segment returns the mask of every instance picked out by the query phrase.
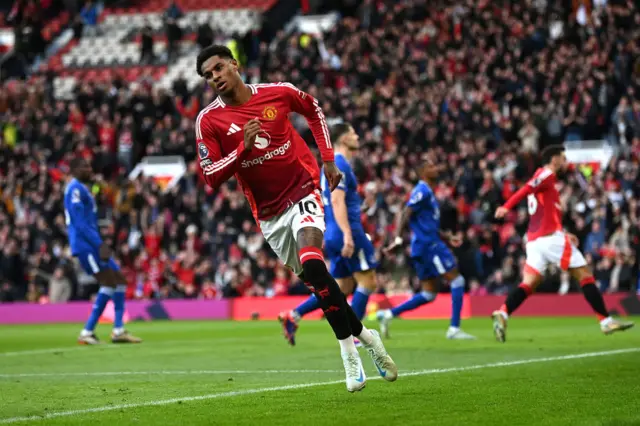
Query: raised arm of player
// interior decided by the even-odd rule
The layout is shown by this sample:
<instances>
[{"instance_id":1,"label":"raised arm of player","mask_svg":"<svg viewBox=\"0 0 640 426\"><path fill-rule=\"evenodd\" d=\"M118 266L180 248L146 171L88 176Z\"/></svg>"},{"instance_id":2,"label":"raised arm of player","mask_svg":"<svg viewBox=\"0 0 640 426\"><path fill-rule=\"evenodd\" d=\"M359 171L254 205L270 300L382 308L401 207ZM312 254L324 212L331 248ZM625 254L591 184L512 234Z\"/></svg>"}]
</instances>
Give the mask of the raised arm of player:
<instances>
[{"instance_id":1,"label":"raised arm of player","mask_svg":"<svg viewBox=\"0 0 640 426\"><path fill-rule=\"evenodd\" d=\"M282 83L281 85L284 89L290 102L290 106L291 110L300 114L305 117L320 151L323 163L334 162L334 151L330 140L329 131L324 114L316 99L312 96L302 91L290 83Z\"/></svg>"},{"instance_id":2,"label":"raised arm of player","mask_svg":"<svg viewBox=\"0 0 640 426\"><path fill-rule=\"evenodd\" d=\"M241 142L235 150L223 157L220 149L220 145L214 134L203 121L200 115L196 122L196 140L200 166L202 175L208 186L215 190L223 183L233 176L239 169L241 163L248 155L250 150L245 147L245 141ZM255 142L255 134L252 141Z\"/></svg>"},{"instance_id":3,"label":"raised arm of player","mask_svg":"<svg viewBox=\"0 0 640 426\"><path fill-rule=\"evenodd\" d=\"M516 206L527 196L544 190L553 185L554 181L553 177L555 176L552 171L548 169L544 169L540 174L532 179L509 198L505 204L496 210L495 217L499 219L504 217L512 209Z\"/></svg>"}]
</instances>

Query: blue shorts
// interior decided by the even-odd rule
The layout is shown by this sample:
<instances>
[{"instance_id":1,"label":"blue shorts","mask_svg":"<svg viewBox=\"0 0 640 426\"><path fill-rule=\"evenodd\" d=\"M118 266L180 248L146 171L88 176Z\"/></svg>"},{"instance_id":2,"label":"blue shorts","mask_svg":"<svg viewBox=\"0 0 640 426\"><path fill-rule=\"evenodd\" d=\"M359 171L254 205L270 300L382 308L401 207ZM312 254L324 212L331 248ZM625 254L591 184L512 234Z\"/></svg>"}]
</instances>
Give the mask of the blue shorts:
<instances>
[{"instance_id":1,"label":"blue shorts","mask_svg":"<svg viewBox=\"0 0 640 426\"><path fill-rule=\"evenodd\" d=\"M375 249L369 237L363 232L355 232L353 235L355 249L353 254L350 258L346 258L341 255L343 244L343 237L325 240L325 251L330 263L330 272L333 277L337 279L351 277L355 273L376 269L378 265L375 255Z\"/></svg>"},{"instance_id":2,"label":"blue shorts","mask_svg":"<svg viewBox=\"0 0 640 426\"><path fill-rule=\"evenodd\" d=\"M456 268L457 264L456 258L446 244L441 241L431 243L412 247L412 261L418 277L421 280L431 279L436 278Z\"/></svg>"},{"instance_id":3,"label":"blue shorts","mask_svg":"<svg viewBox=\"0 0 640 426\"><path fill-rule=\"evenodd\" d=\"M101 260L99 255L97 251L95 252L83 252L75 255L78 259L80 264L85 272L90 275L94 275L104 270L111 270L120 271L120 268L117 264L113 258L106 260Z\"/></svg>"}]
</instances>

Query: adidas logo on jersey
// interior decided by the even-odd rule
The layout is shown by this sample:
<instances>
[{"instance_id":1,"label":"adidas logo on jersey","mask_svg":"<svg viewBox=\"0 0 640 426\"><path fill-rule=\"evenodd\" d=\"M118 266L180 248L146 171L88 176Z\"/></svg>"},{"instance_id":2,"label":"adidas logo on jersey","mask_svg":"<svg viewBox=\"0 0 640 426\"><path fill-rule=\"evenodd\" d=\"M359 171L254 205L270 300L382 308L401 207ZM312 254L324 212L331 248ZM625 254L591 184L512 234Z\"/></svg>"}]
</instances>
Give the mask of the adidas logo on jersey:
<instances>
[{"instance_id":1,"label":"adidas logo on jersey","mask_svg":"<svg viewBox=\"0 0 640 426\"><path fill-rule=\"evenodd\" d=\"M232 123L228 131L227 136L234 134L240 131L241 130L239 126L238 126L234 123Z\"/></svg>"},{"instance_id":2,"label":"adidas logo on jersey","mask_svg":"<svg viewBox=\"0 0 640 426\"><path fill-rule=\"evenodd\" d=\"M311 216L307 216L300 222L303 223L315 223L312 217Z\"/></svg>"}]
</instances>

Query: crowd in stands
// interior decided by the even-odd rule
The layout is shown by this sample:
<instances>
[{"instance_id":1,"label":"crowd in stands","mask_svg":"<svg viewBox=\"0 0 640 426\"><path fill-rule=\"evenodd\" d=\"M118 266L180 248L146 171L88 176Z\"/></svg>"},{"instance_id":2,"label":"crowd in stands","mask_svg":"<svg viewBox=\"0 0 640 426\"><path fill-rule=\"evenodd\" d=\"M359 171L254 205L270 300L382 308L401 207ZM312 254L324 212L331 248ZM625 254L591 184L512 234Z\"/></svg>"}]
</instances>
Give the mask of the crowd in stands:
<instances>
[{"instance_id":1,"label":"crowd in stands","mask_svg":"<svg viewBox=\"0 0 640 426\"><path fill-rule=\"evenodd\" d=\"M550 143L605 139L617 152L607 166L568 173L560 187L566 228L577 235L603 291L629 291L637 288L640 239L640 13L633 0L568 1L485 1L366 0L323 36L280 32L273 41L245 51L247 81L289 81L318 98L328 120L351 122L361 137L361 152L354 164L364 200L363 221L378 248L392 232L395 217L416 179L421 151L430 150L448 167L434 191L441 203L443 227L464 234L464 244L455 250L472 294L501 294L519 282L524 260L523 236L527 225L527 205L523 205L504 221L494 221L492 212L534 173L540 151ZM58 301L89 298L96 284L77 270L66 245L62 197L69 160L78 155L91 159L97 177L91 188L98 199L100 220L128 279L130 298L207 298L304 293L305 287L277 262L258 231L243 196L233 180L214 193L203 185L195 159L194 120L199 110L213 100L213 93L203 85L190 92L183 80L176 80L171 94L154 86L153 81L96 83L80 81L72 101L55 100L51 75L3 84L0 99L0 300ZM178 185L165 193L151 178L128 179L128 173L144 155L182 155L189 169ZM405 291L414 284L406 252L382 259L379 277L381 292ZM550 269L540 290L566 292L578 289L564 273ZM314 144L302 118L292 118L309 143Z\"/></svg>"}]
</instances>

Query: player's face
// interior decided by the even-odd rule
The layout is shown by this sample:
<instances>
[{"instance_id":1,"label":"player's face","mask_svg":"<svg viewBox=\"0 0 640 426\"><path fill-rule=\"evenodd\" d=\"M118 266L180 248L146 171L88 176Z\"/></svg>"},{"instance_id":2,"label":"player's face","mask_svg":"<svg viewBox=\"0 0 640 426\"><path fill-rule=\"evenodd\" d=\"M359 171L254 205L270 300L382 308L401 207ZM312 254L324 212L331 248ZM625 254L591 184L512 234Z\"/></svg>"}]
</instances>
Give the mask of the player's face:
<instances>
[{"instance_id":1,"label":"player's face","mask_svg":"<svg viewBox=\"0 0 640 426\"><path fill-rule=\"evenodd\" d=\"M216 55L205 61L202 65L202 72L209 86L219 95L228 95L232 93L237 84L238 76L238 65L236 61L228 58L222 58Z\"/></svg>"},{"instance_id":2,"label":"player's face","mask_svg":"<svg viewBox=\"0 0 640 426\"><path fill-rule=\"evenodd\" d=\"M567 165L568 165L565 153L563 152L555 157L557 171L564 172L567 170Z\"/></svg>"},{"instance_id":3,"label":"player's face","mask_svg":"<svg viewBox=\"0 0 640 426\"><path fill-rule=\"evenodd\" d=\"M347 132L341 138L341 142L348 150L353 151L357 151L359 148L359 136L351 126Z\"/></svg>"},{"instance_id":4,"label":"player's face","mask_svg":"<svg viewBox=\"0 0 640 426\"><path fill-rule=\"evenodd\" d=\"M432 157L427 157L424 159L424 163L422 171L422 177L429 180L433 180L438 178L441 168L441 166L435 163Z\"/></svg>"},{"instance_id":5,"label":"player's face","mask_svg":"<svg viewBox=\"0 0 640 426\"><path fill-rule=\"evenodd\" d=\"M79 180L83 182L89 181L91 178L92 174L92 170L90 165L87 161L83 161L81 165L76 168L75 173L75 177Z\"/></svg>"}]
</instances>

